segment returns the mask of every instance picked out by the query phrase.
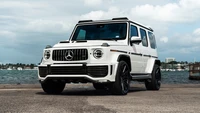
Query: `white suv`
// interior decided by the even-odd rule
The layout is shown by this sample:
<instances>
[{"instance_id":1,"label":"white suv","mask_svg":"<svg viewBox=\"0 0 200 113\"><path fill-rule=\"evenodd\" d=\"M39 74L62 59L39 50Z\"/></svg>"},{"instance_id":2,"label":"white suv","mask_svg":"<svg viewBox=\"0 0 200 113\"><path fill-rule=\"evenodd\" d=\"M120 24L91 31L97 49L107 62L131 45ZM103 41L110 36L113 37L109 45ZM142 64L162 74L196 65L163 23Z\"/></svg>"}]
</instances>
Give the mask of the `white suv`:
<instances>
[{"instance_id":1,"label":"white suv","mask_svg":"<svg viewBox=\"0 0 200 113\"><path fill-rule=\"evenodd\" d=\"M66 83L85 83L92 82L95 89L108 89L113 93L111 94L125 95L128 93L130 85L130 80L144 81L147 90L159 90L161 83L160 60L158 60L157 54L155 37L151 28L142 25L135 22L131 21L127 18L114 18L111 20L105 20L97 21L89 20L79 21L75 27L69 40L67 41L62 41L52 47L48 45L44 50L43 58L39 66L38 76L42 87L45 92L49 94L57 94L62 92L64 88Z\"/></svg>"}]
</instances>

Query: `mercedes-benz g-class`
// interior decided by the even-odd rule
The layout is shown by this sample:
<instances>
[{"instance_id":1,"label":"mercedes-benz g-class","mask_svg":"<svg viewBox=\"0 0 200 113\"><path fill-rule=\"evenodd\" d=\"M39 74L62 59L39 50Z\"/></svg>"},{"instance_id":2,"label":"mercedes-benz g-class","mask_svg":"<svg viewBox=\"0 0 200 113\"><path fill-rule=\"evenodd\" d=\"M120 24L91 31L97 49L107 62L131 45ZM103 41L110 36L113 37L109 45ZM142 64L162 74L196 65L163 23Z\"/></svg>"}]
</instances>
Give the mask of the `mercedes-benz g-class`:
<instances>
[{"instance_id":1,"label":"mercedes-benz g-class","mask_svg":"<svg viewBox=\"0 0 200 113\"><path fill-rule=\"evenodd\" d=\"M158 60L155 37L151 28L132 21L127 18L114 18L110 20L98 20L100 21L87 20L79 21L75 27L69 40L61 41L53 46L54 47L48 46L44 49L43 58L41 62L38 67L38 74L39 80L44 91L49 94L56 94L61 93L64 89L66 83L93 83L94 89L106 89L110 90L114 94L125 95L128 93L130 86L130 81L135 80L144 82L147 90L159 90L161 83L160 60Z\"/></svg>"}]
</instances>

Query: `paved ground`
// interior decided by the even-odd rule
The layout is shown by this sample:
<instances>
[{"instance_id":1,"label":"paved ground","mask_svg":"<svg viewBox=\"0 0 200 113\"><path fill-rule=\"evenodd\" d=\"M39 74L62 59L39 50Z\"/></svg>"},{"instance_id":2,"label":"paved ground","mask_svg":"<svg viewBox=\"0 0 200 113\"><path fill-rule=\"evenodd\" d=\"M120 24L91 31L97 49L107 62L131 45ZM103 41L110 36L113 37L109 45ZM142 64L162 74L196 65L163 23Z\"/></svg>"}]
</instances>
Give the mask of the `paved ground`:
<instances>
[{"instance_id":1,"label":"paved ground","mask_svg":"<svg viewBox=\"0 0 200 113\"><path fill-rule=\"evenodd\" d=\"M94 90L90 83L83 85L67 85L65 91L60 95L48 95L43 92L39 85L0 85L0 113L7 112L30 112L37 113L41 112L48 113L69 112L80 113L85 112L85 113L89 112L94 113L112 113L116 112L123 113L121 112L132 113L167 113L171 112L178 113L200 113L200 85L163 85L160 91L146 91L144 85L137 84L132 87L128 95L124 96L115 96L111 95L107 92L99 91Z\"/></svg>"}]
</instances>

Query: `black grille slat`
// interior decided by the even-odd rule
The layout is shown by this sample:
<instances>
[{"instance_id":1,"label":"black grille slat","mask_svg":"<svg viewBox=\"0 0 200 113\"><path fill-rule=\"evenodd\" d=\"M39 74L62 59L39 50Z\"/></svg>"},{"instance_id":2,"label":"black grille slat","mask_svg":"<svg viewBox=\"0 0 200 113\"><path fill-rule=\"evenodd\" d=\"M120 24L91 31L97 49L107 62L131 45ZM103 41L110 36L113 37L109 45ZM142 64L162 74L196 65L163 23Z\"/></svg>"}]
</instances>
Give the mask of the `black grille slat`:
<instances>
[{"instance_id":1,"label":"black grille slat","mask_svg":"<svg viewBox=\"0 0 200 113\"><path fill-rule=\"evenodd\" d=\"M88 53L87 49L64 49L62 50L54 50L53 53L52 57L53 55L52 59L55 61L74 61L87 60L88 58ZM73 56L72 60L68 60L65 58L66 52L69 52L67 51L72 51L73 52Z\"/></svg>"},{"instance_id":2,"label":"black grille slat","mask_svg":"<svg viewBox=\"0 0 200 113\"><path fill-rule=\"evenodd\" d=\"M61 51L61 56L63 56L63 51ZM63 60L63 57L61 57L61 60Z\"/></svg>"},{"instance_id":3,"label":"black grille slat","mask_svg":"<svg viewBox=\"0 0 200 113\"><path fill-rule=\"evenodd\" d=\"M70 67L51 67L51 74L86 74L86 69L83 68L85 67L79 66L72 67L74 66Z\"/></svg>"}]
</instances>

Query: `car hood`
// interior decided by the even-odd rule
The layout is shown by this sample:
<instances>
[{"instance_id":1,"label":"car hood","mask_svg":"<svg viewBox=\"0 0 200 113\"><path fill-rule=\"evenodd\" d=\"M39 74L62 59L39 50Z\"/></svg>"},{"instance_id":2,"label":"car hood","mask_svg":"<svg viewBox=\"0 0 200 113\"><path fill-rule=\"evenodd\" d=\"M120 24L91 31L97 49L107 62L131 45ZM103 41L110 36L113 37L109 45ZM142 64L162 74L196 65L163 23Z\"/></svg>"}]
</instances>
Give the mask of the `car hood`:
<instances>
[{"instance_id":1,"label":"car hood","mask_svg":"<svg viewBox=\"0 0 200 113\"><path fill-rule=\"evenodd\" d=\"M121 46L126 45L124 43L117 41L101 41L97 40L99 41L93 41L81 42L77 42L75 41L74 43L70 42L71 43L59 43L53 46L54 48L58 48L73 47L87 47L91 46L89 47L94 46L100 46L104 43L106 43L111 46Z\"/></svg>"}]
</instances>

